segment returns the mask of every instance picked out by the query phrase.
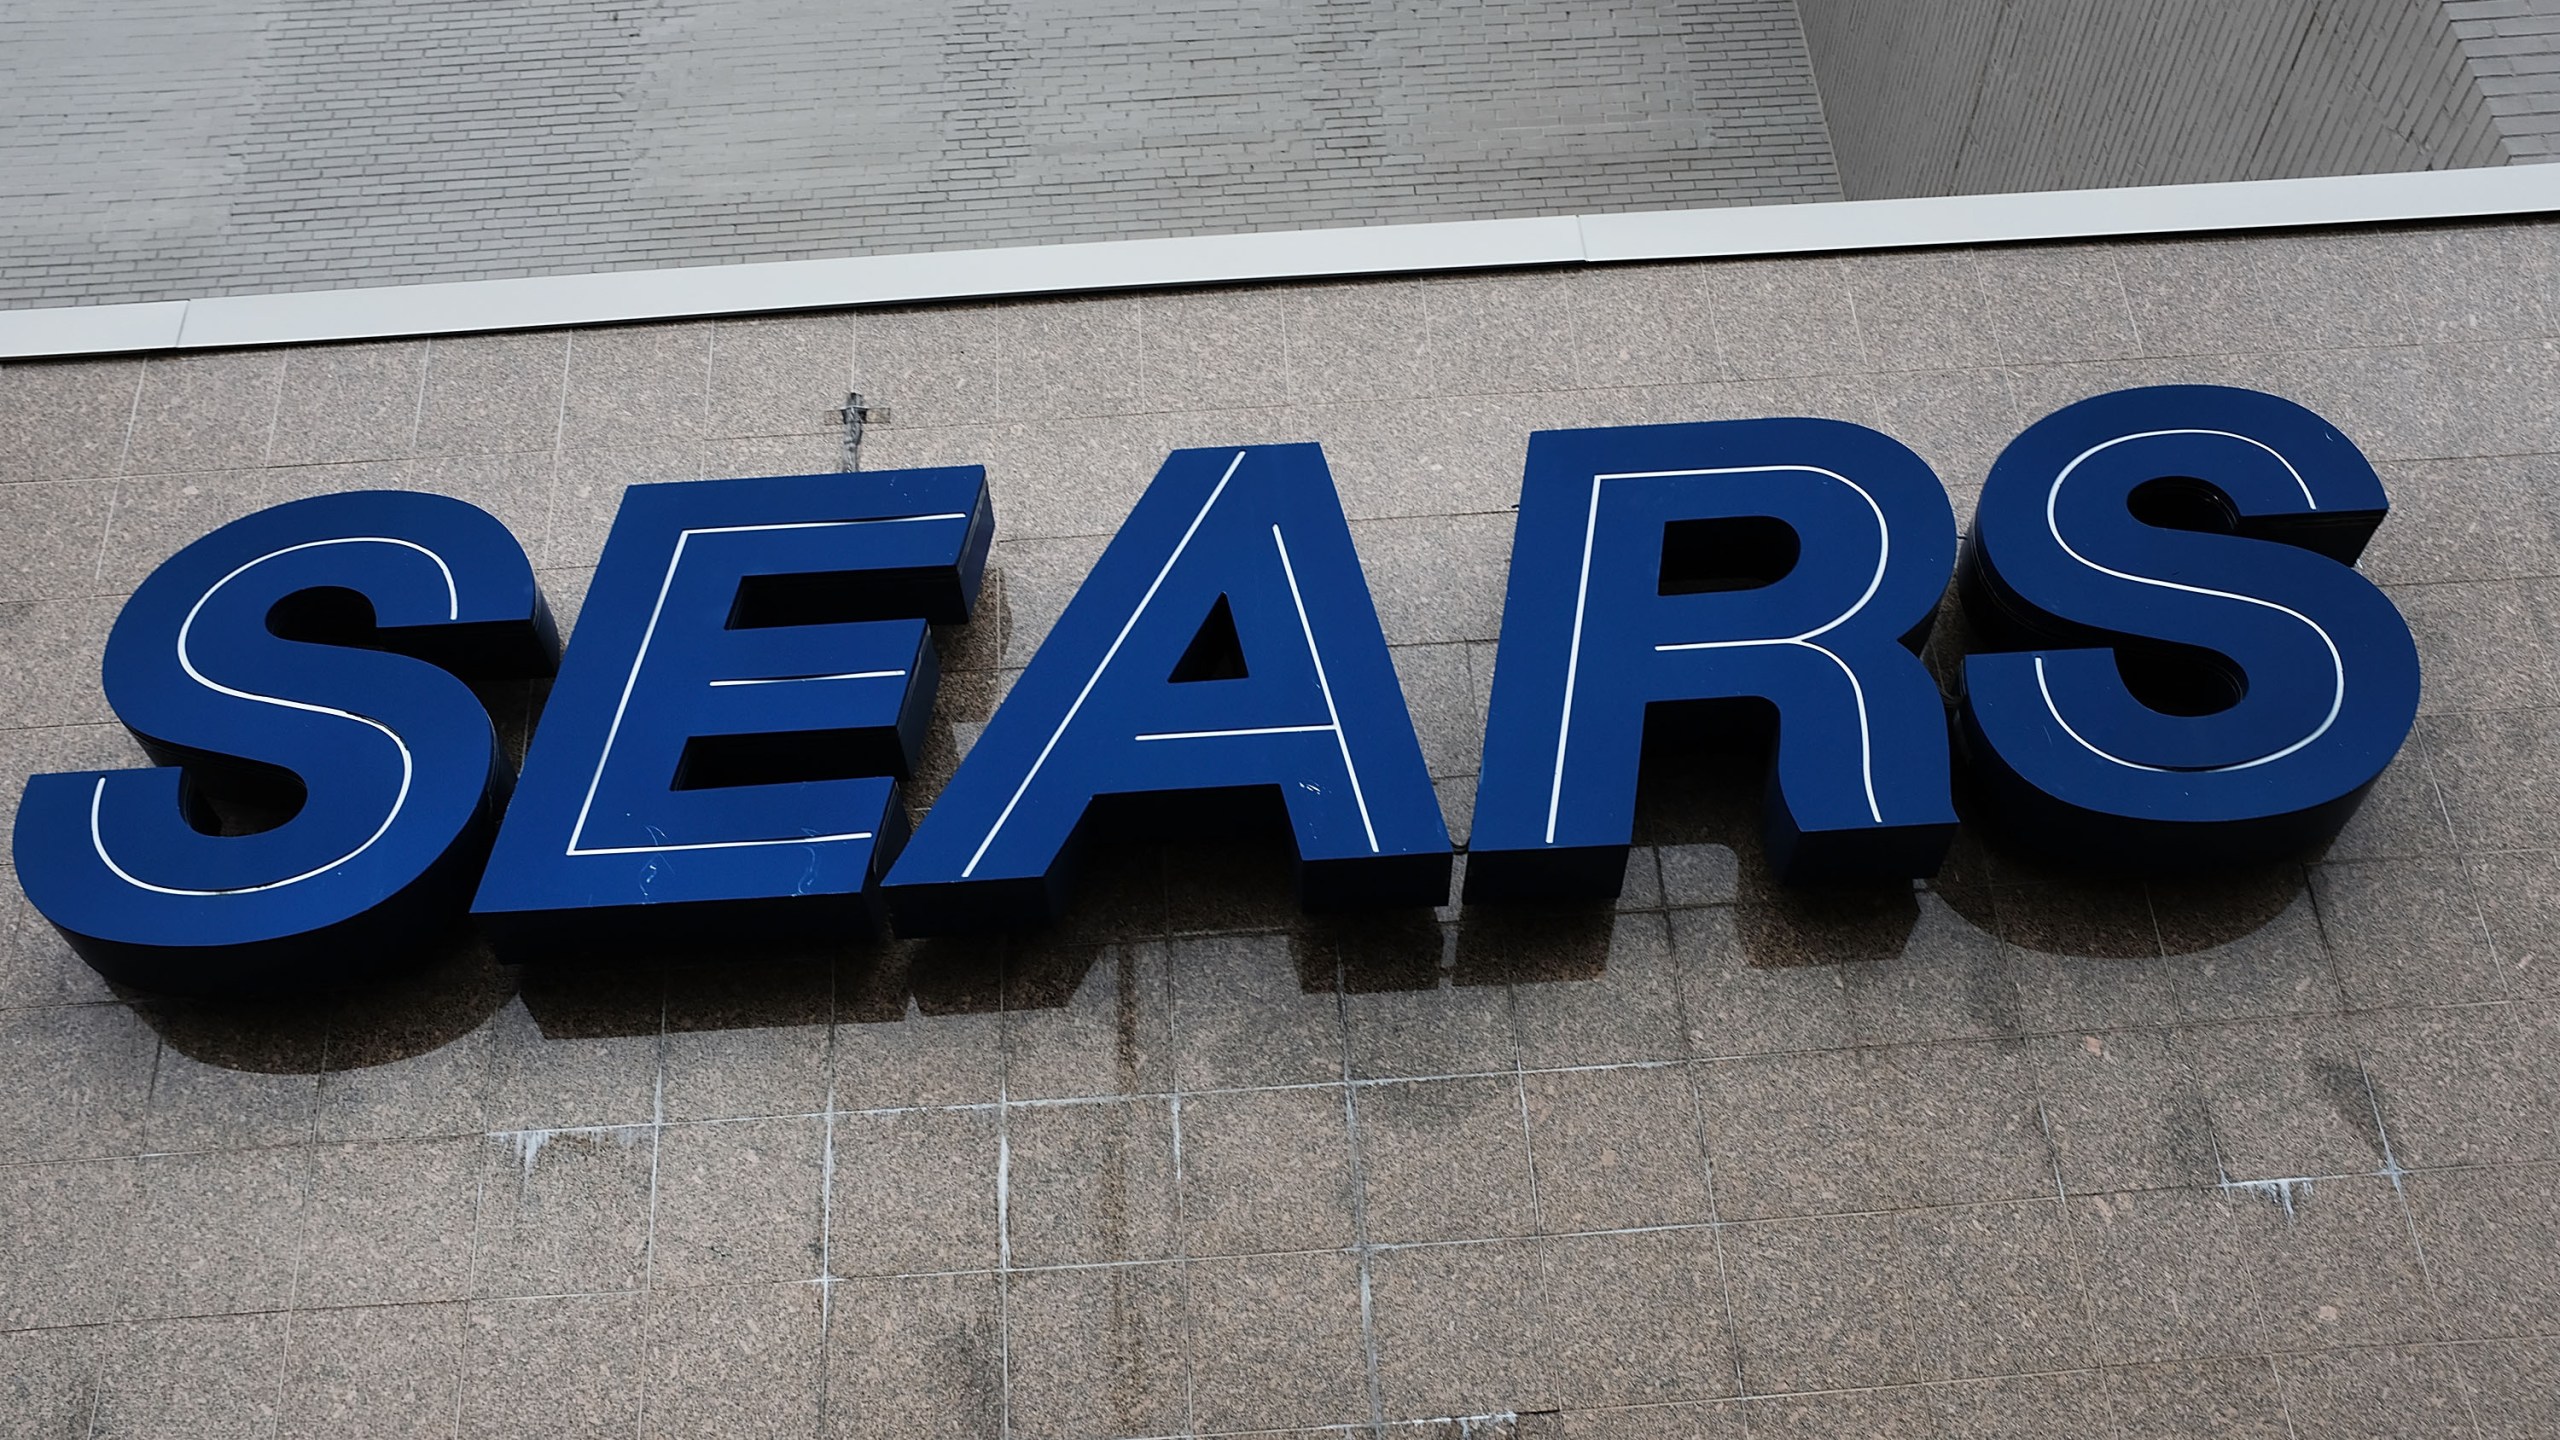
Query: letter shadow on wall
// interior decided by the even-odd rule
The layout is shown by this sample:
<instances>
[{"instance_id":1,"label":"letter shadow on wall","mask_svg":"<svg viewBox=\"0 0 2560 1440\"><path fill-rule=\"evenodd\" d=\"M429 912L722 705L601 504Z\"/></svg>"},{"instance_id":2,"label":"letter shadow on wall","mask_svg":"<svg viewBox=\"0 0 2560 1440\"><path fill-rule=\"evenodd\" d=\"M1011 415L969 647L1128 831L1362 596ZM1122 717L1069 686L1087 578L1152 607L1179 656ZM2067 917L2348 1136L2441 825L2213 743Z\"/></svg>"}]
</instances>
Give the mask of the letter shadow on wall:
<instances>
[{"instance_id":1,"label":"letter shadow on wall","mask_svg":"<svg viewBox=\"0 0 2560 1440\"><path fill-rule=\"evenodd\" d=\"M251 1074L306 1075L371 1068L424 1056L461 1042L496 1016L518 989L515 975L499 965L471 930L466 915L456 913L445 932L428 940L426 959L393 975L337 990L218 999L172 998L110 982L109 989L127 1001L171 1050L207 1066ZM511 768L520 766L550 680L473 680L469 686L491 716L499 748ZM248 833L290 819L294 808L275 804L272 790L234 794L215 786L199 794L218 833ZM371 967L355 966L352 973L375 974Z\"/></svg>"},{"instance_id":2,"label":"letter shadow on wall","mask_svg":"<svg viewBox=\"0 0 2560 1440\"><path fill-rule=\"evenodd\" d=\"M460 1042L491 1022L517 997L543 1039L560 1041L811 1025L905 1016L909 999L926 1017L998 1008L991 963L964 946L893 947L881 939L817 953L757 942L747 955L699 953L631 959L611 954L575 956L531 968L501 966L460 915L448 933L430 942L431 956L395 978L342 992L223 1000L180 1000L114 985L171 1048L204 1064L242 1072L285 1075L364 1069L415 1059ZM947 661L968 667L947 678L923 764L935 788L957 761L956 730L983 724L994 706L992 682L1011 615L994 571L974 624L932 626L933 641ZM551 680L474 682L510 766L520 771ZM206 797L226 832L276 825L291 813L216 791ZM854 953L839 976L839 951Z\"/></svg>"},{"instance_id":3,"label":"letter shadow on wall","mask_svg":"<svg viewBox=\"0 0 2560 1440\"><path fill-rule=\"evenodd\" d=\"M2215 874L2152 877L2094 875L2085 868L2065 867L2007 840L1999 827L1982 822L1991 807L1976 780L1983 768L1967 762L1959 735L1954 796L1962 827L1945 869L1929 889L1966 920L2020 950L2056 956L2093 968L2111 961L2144 961L2230 950L2246 954L2253 937L2263 937L2262 952L2284 944L2281 923L2289 913L2306 920L2311 908L2306 862L2319 856L2284 856ZM1953 591L1943 603L1924 659L1938 678L1952 718L1965 654L1984 648ZM2152 654L2150 679L2175 687L2181 678Z\"/></svg>"},{"instance_id":4,"label":"letter shadow on wall","mask_svg":"<svg viewBox=\"0 0 2560 1440\"><path fill-rule=\"evenodd\" d=\"M1448 979L1457 985L1511 985L1601 981L1621 911L1732 906L1746 964L1759 968L1885 960L1903 954L1922 912L1919 894L1908 881L1815 888L1783 888L1774 883L1762 841L1775 708L1759 700L1656 703L1648 712L1626 886L1619 903L1553 907L1473 906L1458 913ZM1396 962L1374 965L1365 976L1346 961L1353 985L1420 989L1421 963L1410 952ZM1985 930L1992 924L1987 903L1962 912ZM1375 954L1381 947L1371 943L1349 953Z\"/></svg>"},{"instance_id":5,"label":"letter shadow on wall","mask_svg":"<svg viewBox=\"0 0 2560 1440\"><path fill-rule=\"evenodd\" d=\"M1773 711L1762 701L1721 701L1656 706L1648 719L1625 906L1636 908L1731 905L1743 963L1755 968L1831 965L1862 968L1899 960L1928 963L1953 950L1985 1033L2015 1032L2020 1018L2004 967L1923 920L1996 938L2017 949L2061 956L2084 970L2220 952L2245 964L2281 965L2289 943L2310 937L2307 875L2298 856L2215 876L2140 881L2061 871L1996 840L1976 819L1985 811L1958 766L1956 804L1966 823L1942 873L1933 881L1807 889L1775 886L1761 843ZM1372 917L1338 934L1345 986L1354 993L1456 986L1602 982L1618 910L1594 905L1556 908L1471 907L1455 914L1454 942L1443 955L1439 923L1423 914ZM1949 599L1927 656L1934 672L1951 675L1967 645L1962 610ZM1650 852L1659 854L1660 900L1648 896Z\"/></svg>"},{"instance_id":6,"label":"letter shadow on wall","mask_svg":"<svg viewBox=\"0 0 2560 1440\"><path fill-rule=\"evenodd\" d=\"M1295 988L1308 995L1605 982L1620 911L1607 905L1307 915L1291 893L1292 852L1275 797L1240 790L1167 813L1162 803L1100 806L1068 914L1042 931L1003 939L894 941L884 935L794 954L760 941L744 952L635 961L608 955L522 968L500 966L460 921L426 966L388 983L342 993L236 1002L180 1001L119 989L173 1050L211 1067L278 1076L354 1071L420 1057L463 1041L519 999L542 1040L552 1042L741 1030L920 1023L924 1044L938 1019L1069 1007L1117 941L1244 932L1284 936ZM1926 907L2018 948L2098 968L2229 949L2238 956L2281 955L2292 930L2279 923L2310 908L2303 866L2291 860L2204 880L2141 883L2052 870L1965 825L1942 876L1926 885L1788 891L1772 884L1760 841L1768 740L1765 709L1749 701L1662 707L1649 724L1634 838L1639 863L1658 851L1666 893L1655 899L1641 863L1630 868L1629 909L1731 904L1745 965L1868 965L1909 956ZM985 721L996 696L988 636L1006 621L1000 576L993 572L978 627L935 627L943 651L982 657L947 679L912 801L921 810L956 763L960 736ZM549 682L496 682L481 688L511 759L519 763ZM1936 629L1928 660L1942 677L1964 649L1964 617L1950 602ZM2015 1003L1984 999L1995 1031L2014 1027ZM1957 808L1968 820L1980 813L1958 767Z\"/></svg>"}]
</instances>

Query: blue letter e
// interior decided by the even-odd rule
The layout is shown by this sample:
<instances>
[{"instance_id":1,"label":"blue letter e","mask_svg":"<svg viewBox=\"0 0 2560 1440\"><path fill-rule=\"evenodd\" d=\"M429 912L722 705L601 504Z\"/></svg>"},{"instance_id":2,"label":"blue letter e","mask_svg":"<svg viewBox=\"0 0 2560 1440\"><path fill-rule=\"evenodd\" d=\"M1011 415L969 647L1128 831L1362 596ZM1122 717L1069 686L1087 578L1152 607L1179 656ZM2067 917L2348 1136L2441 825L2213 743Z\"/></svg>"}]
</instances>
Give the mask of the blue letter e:
<instances>
[{"instance_id":1,"label":"blue letter e","mask_svg":"<svg viewBox=\"0 0 2560 1440\"><path fill-rule=\"evenodd\" d=\"M2276 396L2223 387L2162 387L2118 392L2072 404L2029 428L1998 459L1987 480L1961 583L1969 620L1991 650L1966 660L1965 734L1993 810L2015 838L2053 857L2158 870L2270 859L2332 838L2409 735L2420 695L2415 643L2391 600L2349 567L2388 511L2380 480L2355 445L2314 413Z\"/></svg>"},{"instance_id":2,"label":"blue letter e","mask_svg":"<svg viewBox=\"0 0 2560 1440\"><path fill-rule=\"evenodd\" d=\"M625 492L473 911L502 954L684 947L748 933L849 937L869 924L873 882L906 830L899 788L921 746L940 672L926 621L965 622L974 603L995 524L982 470L973 467L640 485Z\"/></svg>"},{"instance_id":3,"label":"blue letter e","mask_svg":"<svg viewBox=\"0 0 2560 1440\"><path fill-rule=\"evenodd\" d=\"M1632 835L1639 756L1649 707L1667 702L1757 700L1776 710L1776 746L1763 822L1770 865L1785 884L1934 874L1954 833L1945 714L1936 684L1917 656L1954 563L1955 533L1945 492L1923 460L1887 436L1843 421L1774 419L1536 433L1529 446L1465 883L1469 902L1616 895Z\"/></svg>"},{"instance_id":4,"label":"blue letter e","mask_svg":"<svg viewBox=\"0 0 2560 1440\"><path fill-rule=\"evenodd\" d=\"M1329 474L1315 444L1174 451L1031 662L893 868L885 891L899 934L928 934L1045 919L1061 908L1068 879L1067 853L1098 797L1277 791L1297 846L1299 895L1310 906L1433 904L1446 900L1451 860L1448 836Z\"/></svg>"},{"instance_id":5,"label":"blue letter e","mask_svg":"<svg viewBox=\"0 0 2560 1440\"><path fill-rule=\"evenodd\" d=\"M104 651L103 689L118 715L163 769L34 776L17 815L13 857L26 895L95 969L112 980L158 990L211 994L362 981L407 957L458 919L486 852L510 778L485 709L458 676L522 677L549 673L557 646L522 548L496 519L459 499L403 492L358 492L298 500L240 519L187 546L145 580L122 610Z\"/></svg>"}]
</instances>

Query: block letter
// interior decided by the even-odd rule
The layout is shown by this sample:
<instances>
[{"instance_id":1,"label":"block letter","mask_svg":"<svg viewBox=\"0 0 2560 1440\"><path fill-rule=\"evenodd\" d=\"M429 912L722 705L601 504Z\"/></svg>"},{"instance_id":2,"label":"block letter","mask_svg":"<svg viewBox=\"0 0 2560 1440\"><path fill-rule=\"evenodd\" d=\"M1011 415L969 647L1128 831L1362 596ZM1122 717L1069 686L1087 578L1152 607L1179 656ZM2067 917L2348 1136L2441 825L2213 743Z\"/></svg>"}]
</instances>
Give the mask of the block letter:
<instances>
[{"instance_id":1,"label":"block letter","mask_svg":"<svg viewBox=\"0 0 2560 1440\"><path fill-rule=\"evenodd\" d=\"M975 745L892 871L886 893L899 934L926 934L1044 920L1063 906L1074 839L1097 797L1276 791L1297 846L1299 894L1310 907L1441 903L1451 867L1449 840L1335 491L1317 445L1181 450L1172 454Z\"/></svg>"},{"instance_id":2,"label":"block letter","mask_svg":"<svg viewBox=\"0 0 2560 1440\"><path fill-rule=\"evenodd\" d=\"M2380 480L2355 445L2314 413L2279 397L2224 387L2164 387L2117 392L2070 405L2027 430L2000 456L1987 481L1961 579L1969 621L1991 650L1967 658L1964 734L1999 819L2019 841L2054 856L2155 870L2267 860L2334 837L2409 734L2419 698L2419 661L2407 625L2388 598L2350 567L2388 511Z\"/></svg>"},{"instance_id":3,"label":"block letter","mask_svg":"<svg viewBox=\"0 0 2560 1440\"><path fill-rule=\"evenodd\" d=\"M89 963L110 979L151 989L209 995L359 981L397 964L462 915L511 780L486 711L458 675L501 677L549 674L557 647L523 550L497 519L460 500L403 492L358 492L299 500L240 519L187 546L148 577L121 611L104 654L103 685L111 706L162 769L34 776L17 815L13 856L26 894Z\"/></svg>"},{"instance_id":4,"label":"block letter","mask_svg":"<svg viewBox=\"0 0 2560 1440\"><path fill-rule=\"evenodd\" d=\"M851 936L869 924L873 882L906 830L898 788L920 748L940 673L926 622L964 622L975 601L995 523L982 469L970 468L635 485L619 510L473 911L503 953L699 944L740 933Z\"/></svg>"},{"instance_id":5,"label":"block letter","mask_svg":"<svg viewBox=\"0 0 2560 1440\"><path fill-rule=\"evenodd\" d=\"M1536 433L1530 444L1497 660L1465 889L1470 902L1615 896L1631 840L1640 753L1649 707L1666 702L1756 700L1776 710L1775 743L1764 822L1770 864L1787 884L1933 874L1953 833L1947 730L1938 688L1917 656L1954 561L1955 536L1946 494L1924 461L1891 438L1842 421L1774 419Z\"/></svg>"}]
</instances>

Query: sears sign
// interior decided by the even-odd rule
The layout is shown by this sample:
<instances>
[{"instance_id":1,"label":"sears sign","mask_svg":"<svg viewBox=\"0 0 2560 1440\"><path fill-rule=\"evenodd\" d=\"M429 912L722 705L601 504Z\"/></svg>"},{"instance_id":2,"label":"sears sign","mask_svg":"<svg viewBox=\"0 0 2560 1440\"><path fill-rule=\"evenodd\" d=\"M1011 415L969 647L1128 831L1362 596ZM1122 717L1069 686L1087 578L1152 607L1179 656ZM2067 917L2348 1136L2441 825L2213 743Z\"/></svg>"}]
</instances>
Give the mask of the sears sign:
<instances>
[{"instance_id":1,"label":"sears sign","mask_svg":"<svg viewBox=\"0 0 2560 1440\"><path fill-rule=\"evenodd\" d=\"M939 673L931 627L969 621L996 524L982 470L962 468L643 485L627 492L564 658L522 547L486 512L436 495L371 491L291 502L225 526L167 561L126 604L104 655L105 694L163 769L35 776L17 815L14 858L27 895L99 971L132 984L192 992L270 987L390 965L467 908L504 954L776 934L856 934L881 906L900 935L1034 924L1062 908L1079 836L1134 801L1278 799L1310 907L1445 904L1453 849L1321 449L1300 444L1174 452L914 833L901 791L924 742ZM1764 827L1777 878L1800 885L1932 875L1952 839L1951 754L1979 770L1990 822L2040 852L2136 870L2236 863L2298 851L2334 835L2407 737L2419 700L2418 656L2393 604L2350 567L2388 509L2371 464L2323 419L2285 400L2237 388L2177 387L2118 392L2073 405L2029 428L1996 462L1961 554L1945 490L1922 459L1887 435L1836 420L1778 419L1545 432L1529 441L1464 896L1470 902L1605 898L1621 884L1648 713L1672 702L1750 701L1775 714ZM466 680L556 672L520 777ZM1973 637L1954 720L1919 652L1953 573ZM199 799L224 788L276 796L279 823L227 835Z\"/></svg>"}]
</instances>

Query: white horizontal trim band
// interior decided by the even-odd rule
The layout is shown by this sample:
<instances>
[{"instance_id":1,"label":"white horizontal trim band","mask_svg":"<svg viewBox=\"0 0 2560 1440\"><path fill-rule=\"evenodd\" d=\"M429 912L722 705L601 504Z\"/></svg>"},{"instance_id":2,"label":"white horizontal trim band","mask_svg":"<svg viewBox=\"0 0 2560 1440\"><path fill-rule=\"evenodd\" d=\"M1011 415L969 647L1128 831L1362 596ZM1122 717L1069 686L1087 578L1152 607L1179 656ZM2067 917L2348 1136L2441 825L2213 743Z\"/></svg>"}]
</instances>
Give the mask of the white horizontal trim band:
<instances>
[{"instance_id":1,"label":"white horizontal trim band","mask_svg":"<svg viewBox=\"0 0 2560 1440\"><path fill-rule=\"evenodd\" d=\"M1491 268L1845 251L2385 223L2560 212L2560 163L2416 173L2038 193L1814 203L1129 240L239 296L133 304L0 311L0 359L217 348L543 328L1012 296Z\"/></svg>"}]
</instances>

